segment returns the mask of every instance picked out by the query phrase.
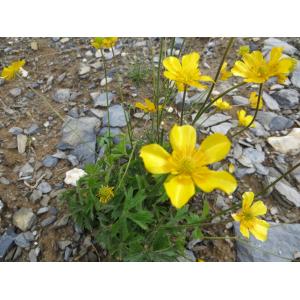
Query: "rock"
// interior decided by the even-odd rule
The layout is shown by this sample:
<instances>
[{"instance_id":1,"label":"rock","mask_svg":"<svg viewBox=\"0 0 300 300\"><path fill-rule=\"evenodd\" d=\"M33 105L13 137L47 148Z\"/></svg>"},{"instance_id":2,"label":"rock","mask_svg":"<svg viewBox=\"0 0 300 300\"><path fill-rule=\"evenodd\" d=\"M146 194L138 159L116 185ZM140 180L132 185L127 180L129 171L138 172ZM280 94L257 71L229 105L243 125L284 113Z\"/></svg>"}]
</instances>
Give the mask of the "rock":
<instances>
[{"instance_id":1,"label":"rock","mask_svg":"<svg viewBox=\"0 0 300 300\"><path fill-rule=\"evenodd\" d=\"M182 45L184 41L184 39L180 37L176 37L175 39L174 48L178 50L180 50Z\"/></svg>"},{"instance_id":2,"label":"rock","mask_svg":"<svg viewBox=\"0 0 300 300\"><path fill-rule=\"evenodd\" d=\"M102 62L100 61L96 61L96 62L91 64L91 67L97 70L101 70L102 66Z\"/></svg>"},{"instance_id":3,"label":"rock","mask_svg":"<svg viewBox=\"0 0 300 300\"><path fill-rule=\"evenodd\" d=\"M37 258L38 258L40 252L40 248L38 247L34 249L31 249L28 256L29 257L29 261L32 262L37 262Z\"/></svg>"},{"instance_id":4,"label":"rock","mask_svg":"<svg viewBox=\"0 0 300 300\"><path fill-rule=\"evenodd\" d=\"M110 126L115 127L125 127L127 123L126 124L125 112L122 106L120 105L113 105L107 110L109 110L110 120ZM108 125L108 113L106 112L103 117L103 125L106 126Z\"/></svg>"},{"instance_id":5,"label":"rock","mask_svg":"<svg viewBox=\"0 0 300 300\"><path fill-rule=\"evenodd\" d=\"M30 196L30 201L34 203L41 199L42 197L42 192L39 190L34 190Z\"/></svg>"},{"instance_id":6,"label":"rock","mask_svg":"<svg viewBox=\"0 0 300 300\"><path fill-rule=\"evenodd\" d=\"M77 107L73 107L68 113L69 116L74 118L78 118L80 117L79 112Z\"/></svg>"},{"instance_id":7,"label":"rock","mask_svg":"<svg viewBox=\"0 0 300 300\"><path fill-rule=\"evenodd\" d=\"M149 120L150 120L150 115L148 114L143 113L145 112L135 112L133 116L138 119Z\"/></svg>"},{"instance_id":8,"label":"rock","mask_svg":"<svg viewBox=\"0 0 300 300\"><path fill-rule=\"evenodd\" d=\"M32 175L32 174L34 170L32 166L28 163L26 163L20 170L19 175L20 179L22 177L26 177Z\"/></svg>"},{"instance_id":9,"label":"rock","mask_svg":"<svg viewBox=\"0 0 300 300\"><path fill-rule=\"evenodd\" d=\"M41 222L41 226L44 227L46 227L52 224L56 221L56 216L54 215L52 215L48 217Z\"/></svg>"},{"instance_id":10,"label":"rock","mask_svg":"<svg viewBox=\"0 0 300 300\"><path fill-rule=\"evenodd\" d=\"M30 247L30 243L34 240L34 236L29 230L28 232L22 233L19 234L15 239L15 244L20 247L22 248L26 248Z\"/></svg>"},{"instance_id":11,"label":"rock","mask_svg":"<svg viewBox=\"0 0 300 300\"><path fill-rule=\"evenodd\" d=\"M57 150L57 152L51 156L58 159L66 159L67 157L67 156L63 151Z\"/></svg>"},{"instance_id":12,"label":"rock","mask_svg":"<svg viewBox=\"0 0 300 300\"><path fill-rule=\"evenodd\" d=\"M263 242L256 240L252 235L249 240L249 241L242 238L239 230L239 224L235 222L234 226L235 234L243 240L238 239L236 242L237 248L237 261L244 262L282 262L286 261L293 260L293 254L300 249L300 224L278 224L272 223L269 230L268 237L267 241Z\"/></svg>"},{"instance_id":13,"label":"rock","mask_svg":"<svg viewBox=\"0 0 300 300\"><path fill-rule=\"evenodd\" d=\"M256 164L262 163L265 159L265 154L263 151L259 151L253 148L245 148L242 155L238 160L239 162L246 167L252 168L250 167L252 167Z\"/></svg>"},{"instance_id":14,"label":"rock","mask_svg":"<svg viewBox=\"0 0 300 300\"><path fill-rule=\"evenodd\" d=\"M41 194L46 194L51 192L52 189L50 184L48 182L44 181L43 181L38 185L37 189L43 193Z\"/></svg>"},{"instance_id":15,"label":"rock","mask_svg":"<svg viewBox=\"0 0 300 300\"><path fill-rule=\"evenodd\" d=\"M54 157L50 155L47 155L42 161L43 166L47 167L52 168L56 166L58 162L58 158Z\"/></svg>"},{"instance_id":16,"label":"rock","mask_svg":"<svg viewBox=\"0 0 300 300\"><path fill-rule=\"evenodd\" d=\"M68 145L68 147L72 149L71 154L76 156L79 162L83 165L89 163L95 163L96 132L96 131L100 126L100 120L94 117L84 117L76 119L68 117L63 125L62 132L62 139L59 145L58 144L59 149L63 150L65 148L61 148L62 145Z\"/></svg>"},{"instance_id":17,"label":"rock","mask_svg":"<svg viewBox=\"0 0 300 300\"><path fill-rule=\"evenodd\" d=\"M60 250L65 250L65 248L69 246L70 244L71 246L72 241L68 240L60 240L62 241L58 241L57 243Z\"/></svg>"},{"instance_id":18,"label":"rock","mask_svg":"<svg viewBox=\"0 0 300 300\"><path fill-rule=\"evenodd\" d=\"M64 261L69 261L69 259L72 253L72 249L68 247L66 247L64 255Z\"/></svg>"},{"instance_id":19,"label":"rock","mask_svg":"<svg viewBox=\"0 0 300 300\"><path fill-rule=\"evenodd\" d=\"M226 135L231 128L232 128L232 124L227 122L223 123L222 123L218 125L212 126L211 129L214 133L221 133L225 135Z\"/></svg>"},{"instance_id":20,"label":"rock","mask_svg":"<svg viewBox=\"0 0 300 300\"><path fill-rule=\"evenodd\" d=\"M297 87L298 88L300 88L300 61L297 61L297 64L295 69L292 75L291 81L293 85Z\"/></svg>"},{"instance_id":21,"label":"rock","mask_svg":"<svg viewBox=\"0 0 300 300\"><path fill-rule=\"evenodd\" d=\"M291 108L295 108L298 106L299 102L299 94L296 90L292 89L283 89L279 91L273 94L272 93L272 97L276 99L276 100L280 106L280 107L288 109Z\"/></svg>"},{"instance_id":22,"label":"rock","mask_svg":"<svg viewBox=\"0 0 300 300\"><path fill-rule=\"evenodd\" d=\"M2 260L10 249L13 246L16 235L13 230L7 230L0 238L0 259Z\"/></svg>"},{"instance_id":23,"label":"rock","mask_svg":"<svg viewBox=\"0 0 300 300\"><path fill-rule=\"evenodd\" d=\"M275 184L273 191L274 193L274 190L279 194L281 199L286 202L290 204L297 206L295 207L300 207L300 192L295 188L291 186L289 182L285 179L281 179L280 181ZM281 174L275 169L271 167L269 176L267 178L267 183L270 184L276 180Z\"/></svg>"},{"instance_id":24,"label":"rock","mask_svg":"<svg viewBox=\"0 0 300 300\"><path fill-rule=\"evenodd\" d=\"M0 184L7 185L11 184L10 183L10 182L7 178L3 177L0 177Z\"/></svg>"},{"instance_id":25,"label":"rock","mask_svg":"<svg viewBox=\"0 0 300 300\"><path fill-rule=\"evenodd\" d=\"M264 102L269 109L275 111L280 111L280 108L276 100L267 93L265 92L264 91L262 97Z\"/></svg>"},{"instance_id":26,"label":"rock","mask_svg":"<svg viewBox=\"0 0 300 300\"><path fill-rule=\"evenodd\" d=\"M91 67L85 64L81 64L79 69L78 74L80 77L85 76L90 72Z\"/></svg>"},{"instance_id":27,"label":"rock","mask_svg":"<svg viewBox=\"0 0 300 300\"><path fill-rule=\"evenodd\" d=\"M209 115L205 113L196 121L195 125L198 127L204 127L204 128L213 126L231 119L231 116L226 115L219 113L214 114L210 116L207 116ZM194 119L196 115L197 114L193 114L192 117Z\"/></svg>"},{"instance_id":28,"label":"rock","mask_svg":"<svg viewBox=\"0 0 300 300\"><path fill-rule=\"evenodd\" d=\"M254 128L250 128L250 130L255 136L260 137L265 137L269 136L269 134L259 122L255 121L254 122L255 126Z\"/></svg>"},{"instance_id":29,"label":"rock","mask_svg":"<svg viewBox=\"0 0 300 300\"><path fill-rule=\"evenodd\" d=\"M61 228L67 225L69 220L69 216L66 215L61 218L62 219L57 220L53 226L53 228Z\"/></svg>"},{"instance_id":30,"label":"rock","mask_svg":"<svg viewBox=\"0 0 300 300\"><path fill-rule=\"evenodd\" d=\"M264 43L263 51L265 52L269 52L273 47L283 47L283 53L287 54L288 55L292 55L292 56L297 52L297 48L291 45L286 42L279 39L273 38L272 37L265 40Z\"/></svg>"},{"instance_id":31,"label":"rock","mask_svg":"<svg viewBox=\"0 0 300 300\"><path fill-rule=\"evenodd\" d=\"M261 124L263 125L266 130L270 130L269 125L272 120L278 116L277 114L273 112L269 112L259 111L257 114L256 120Z\"/></svg>"},{"instance_id":32,"label":"rock","mask_svg":"<svg viewBox=\"0 0 300 300\"><path fill-rule=\"evenodd\" d=\"M290 128L293 126L294 123L295 122L285 117L281 116L276 116L278 117L273 118L269 124L269 127L270 131L279 131Z\"/></svg>"},{"instance_id":33,"label":"rock","mask_svg":"<svg viewBox=\"0 0 300 300\"><path fill-rule=\"evenodd\" d=\"M64 103L70 100L71 94L71 93L70 89L58 89L54 94L52 98L55 101L59 103Z\"/></svg>"},{"instance_id":34,"label":"rock","mask_svg":"<svg viewBox=\"0 0 300 300\"><path fill-rule=\"evenodd\" d=\"M270 213L273 215L277 215L278 213L279 212L277 207L273 206L272 208L271 206Z\"/></svg>"},{"instance_id":35,"label":"rock","mask_svg":"<svg viewBox=\"0 0 300 300\"><path fill-rule=\"evenodd\" d=\"M0 198L0 212L1 214L3 207L4 209L4 204Z\"/></svg>"},{"instance_id":36,"label":"rock","mask_svg":"<svg viewBox=\"0 0 300 300\"><path fill-rule=\"evenodd\" d=\"M260 163L256 163L255 165L254 163L254 166L256 170L257 173L265 176L269 174L269 169L261 164Z\"/></svg>"},{"instance_id":37,"label":"rock","mask_svg":"<svg viewBox=\"0 0 300 300\"><path fill-rule=\"evenodd\" d=\"M196 258L193 252L190 250L185 249L184 254L184 255L177 258L177 261L182 262L196 262Z\"/></svg>"},{"instance_id":38,"label":"rock","mask_svg":"<svg viewBox=\"0 0 300 300\"><path fill-rule=\"evenodd\" d=\"M293 128L291 132L288 135L280 137L269 137L267 140L270 145L277 151L284 154L290 153L292 154L296 154L300 152L300 128Z\"/></svg>"},{"instance_id":39,"label":"rock","mask_svg":"<svg viewBox=\"0 0 300 300\"><path fill-rule=\"evenodd\" d=\"M292 174L299 184L300 182L300 166L298 167L294 170L293 169ZM299 163L300 163L300 159L298 160L297 160L293 163L293 167L294 166ZM0 210L1 212L1 208Z\"/></svg>"},{"instance_id":40,"label":"rock","mask_svg":"<svg viewBox=\"0 0 300 300\"><path fill-rule=\"evenodd\" d=\"M32 41L34 42L31 42L30 46L32 50L37 51L38 49L38 43L36 41Z\"/></svg>"},{"instance_id":41,"label":"rock","mask_svg":"<svg viewBox=\"0 0 300 300\"><path fill-rule=\"evenodd\" d=\"M234 175L235 173L236 178L240 179L244 177L246 175L252 174L255 173L256 169L254 168L238 168L236 169Z\"/></svg>"},{"instance_id":42,"label":"rock","mask_svg":"<svg viewBox=\"0 0 300 300\"><path fill-rule=\"evenodd\" d=\"M67 160L73 165L71 166L75 166L79 165L79 162L76 156L70 154L70 155L67 156Z\"/></svg>"},{"instance_id":43,"label":"rock","mask_svg":"<svg viewBox=\"0 0 300 300\"><path fill-rule=\"evenodd\" d=\"M67 184L75 186L77 185L77 181L82 177L88 174L84 171L84 170L76 168L73 168L73 169L66 172L66 176L64 182Z\"/></svg>"},{"instance_id":44,"label":"rock","mask_svg":"<svg viewBox=\"0 0 300 300\"><path fill-rule=\"evenodd\" d=\"M10 90L9 93L11 96L16 97L20 96L22 92L21 88L14 88Z\"/></svg>"},{"instance_id":45,"label":"rock","mask_svg":"<svg viewBox=\"0 0 300 300\"><path fill-rule=\"evenodd\" d=\"M92 108L88 111L91 113L91 116L94 116L100 119L102 119L104 115L104 111L103 111L99 109L96 109Z\"/></svg>"},{"instance_id":46,"label":"rock","mask_svg":"<svg viewBox=\"0 0 300 300\"><path fill-rule=\"evenodd\" d=\"M22 134L18 134L17 137L17 142L18 152L21 154L25 153L27 142L27 136Z\"/></svg>"},{"instance_id":47,"label":"rock","mask_svg":"<svg viewBox=\"0 0 300 300\"><path fill-rule=\"evenodd\" d=\"M45 206L46 207L42 207L38 209L37 214L38 215L40 215L48 212L49 211L49 207Z\"/></svg>"},{"instance_id":48,"label":"rock","mask_svg":"<svg viewBox=\"0 0 300 300\"><path fill-rule=\"evenodd\" d=\"M35 215L32 211L32 209L23 207L13 214L13 224L21 230L23 231L27 231L28 230L32 227L36 220L36 216Z\"/></svg>"},{"instance_id":49,"label":"rock","mask_svg":"<svg viewBox=\"0 0 300 300\"><path fill-rule=\"evenodd\" d=\"M114 94L110 92L107 93L107 99L106 97L106 93L101 93L95 92L90 94L94 102L94 107L108 107L111 103L115 97L115 94ZM107 104L108 102L108 106Z\"/></svg>"},{"instance_id":50,"label":"rock","mask_svg":"<svg viewBox=\"0 0 300 300\"><path fill-rule=\"evenodd\" d=\"M18 127L13 127L9 129L9 133L11 133L11 134L16 136L23 133L23 129Z\"/></svg>"},{"instance_id":51,"label":"rock","mask_svg":"<svg viewBox=\"0 0 300 300\"><path fill-rule=\"evenodd\" d=\"M110 136L112 137L117 136L122 134L122 132L120 128L116 127L114 128L110 128ZM101 136L105 136L105 134L108 134L108 127L104 127L100 129L99 134Z\"/></svg>"},{"instance_id":52,"label":"rock","mask_svg":"<svg viewBox=\"0 0 300 300\"><path fill-rule=\"evenodd\" d=\"M233 96L232 99L232 103L235 105L249 105L249 99L245 98L247 97L239 96Z\"/></svg>"},{"instance_id":53,"label":"rock","mask_svg":"<svg viewBox=\"0 0 300 300\"><path fill-rule=\"evenodd\" d=\"M105 86L105 85L110 83L113 79L110 77L106 77L108 78L103 78L100 83L101 86Z\"/></svg>"}]
</instances>

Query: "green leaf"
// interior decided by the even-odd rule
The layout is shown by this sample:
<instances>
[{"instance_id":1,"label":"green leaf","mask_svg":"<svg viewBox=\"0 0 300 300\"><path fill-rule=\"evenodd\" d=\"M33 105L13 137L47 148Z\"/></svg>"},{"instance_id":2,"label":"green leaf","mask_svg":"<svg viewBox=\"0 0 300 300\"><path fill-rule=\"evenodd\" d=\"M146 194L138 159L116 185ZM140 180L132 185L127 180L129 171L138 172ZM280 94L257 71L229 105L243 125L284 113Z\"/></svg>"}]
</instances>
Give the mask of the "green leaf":
<instances>
[{"instance_id":1,"label":"green leaf","mask_svg":"<svg viewBox=\"0 0 300 300\"><path fill-rule=\"evenodd\" d=\"M153 218L152 214L149 211L143 210L135 213L130 213L128 216L128 218L139 226L143 229L146 230L148 229L148 227L147 225L152 222Z\"/></svg>"},{"instance_id":2,"label":"green leaf","mask_svg":"<svg viewBox=\"0 0 300 300\"><path fill-rule=\"evenodd\" d=\"M210 210L209 205L207 200L204 200L202 213L201 217L203 220L207 218L209 214Z\"/></svg>"},{"instance_id":3,"label":"green leaf","mask_svg":"<svg viewBox=\"0 0 300 300\"><path fill-rule=\"evenodd\" d=\"M153 242L153 248L155 251L168 248L171 246L169 238L163 230L159 230L155 236Z\"/></svg>"},{"instance_id":4,"label":"green leaf","mask_svg":"<svg viewBox=\"0 0 300 300\"><path fill-rule=\"evenodd\" d=\"M201 239L203 238L203 234L201 230L199 229L201 228L196 228L192 233L193 240L194 239Z\"/></svg>"}]
</instances>

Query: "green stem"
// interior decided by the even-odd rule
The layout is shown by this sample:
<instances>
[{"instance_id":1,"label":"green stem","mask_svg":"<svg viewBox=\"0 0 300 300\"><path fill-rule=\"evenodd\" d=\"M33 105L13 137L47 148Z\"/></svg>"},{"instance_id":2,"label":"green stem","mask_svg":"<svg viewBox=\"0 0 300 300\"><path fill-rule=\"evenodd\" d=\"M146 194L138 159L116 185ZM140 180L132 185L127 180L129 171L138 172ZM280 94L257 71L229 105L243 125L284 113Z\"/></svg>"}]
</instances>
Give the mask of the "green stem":
<instances>
[{"instance_id":1,"label":"green stem","mask_svg":"<svg viewBox=\"0 0 300 300\"><path fill-rule=\"evenodd\" d=\"M184 110L186 95L187 91L187 87L185 84L184 89L184 91L183 95L182 104L181 111L180 124L182 127L183 123Z\"/></svg>"},{"instance_id":2,"label":"green stem","mask_svg":"<svg viewBox=\"0 0 300 300\"><path fill-rule=\"evenodd\" d=\"M106 62L103 50L101 47L100 49L103 61L104 70L105 80L105 88L106 98L107 112L108 130L108 142L109 140L108 146L108 150L110 154L111 152L111 144L110 146L111 140L110 123L110 118L109 105L108 96L107 79L107 69Z\"/></svg>"},{"instance_id":3,"label":"green stem","mask_svg":"<svg viewBox=\"0 0 300 300\"><path fill-rule=\"evenodd\" d=\"M256 108L255 113L250 123L245 127L241 129L241 130L237 132L233 135L232 134L232 138L240 134L246 130L251 127L251 126L254 122L256 118L257 114L259 110L259 108L262 92L263 87L263 83L261 83L259 87L259 91L257 104Z\"/></svg>"},{"instance_id":4,"label":"green stem","mask_svg":"<svg viewBox=\"0 0 300 300\"><path fill-rule=\"evenodd\" d=\"M230 38L226 49L219 66L216 74L214 78L214 81L211 86L207 96L203 104L193 120L192 125L194 125L201 115L203 113L201 112L207 103L210 99L210 97L217 82L222 68L223 64L225 61L228 53L233 43L234 39L235 38Z\"/></svg>"},{"instance_id":5,"label":"green stem","mask_svg":"<svg viewBox=\"0 0 300 300\"><path fill-rule=\"evenodd\" d=\"M159 97L160 79L161 65L163 53L163 40L161 37L160 42L160 46L159 61L157 73L156 91L155 96L155 104L157 109L156 118L157 124L156 128L157 132L157 141L159 144L159 112L158 108L159 104Z\"/></svg>"},{"instance_id":6,"label":"green stem","mask_svg":"<svg viewBox=\"0 0 300 300\"><path fill-rule=\"evenodd\" d=\"M171 55L173 55L173 53L175 42L175 37L173 37L171 43Z\"/></svg>"}]
</instances>

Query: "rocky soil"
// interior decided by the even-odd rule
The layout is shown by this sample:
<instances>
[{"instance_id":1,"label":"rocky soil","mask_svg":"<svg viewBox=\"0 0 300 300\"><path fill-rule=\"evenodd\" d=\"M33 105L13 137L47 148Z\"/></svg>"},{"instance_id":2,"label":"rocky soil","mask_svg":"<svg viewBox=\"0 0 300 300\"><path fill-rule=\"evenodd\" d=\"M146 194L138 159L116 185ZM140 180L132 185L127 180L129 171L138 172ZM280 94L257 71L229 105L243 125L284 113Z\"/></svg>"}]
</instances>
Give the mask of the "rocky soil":
<instances>
[{"instance_id":1,"label":"rocky soil","mask_svg":"<svg viewBox=\"0 0 300 300\"><path fill-rule=\"evenodd\" d=\"M137 85L129 75L137 61L144 66L150 66L152 58L156 65L158 61L159 40L154 38L121 38L114 52L105 52L108 65L109 108L106 107L104 71L100 53L91 48L88 38L0 38L0 69L14 60L23 58L27 61L24 69L29 73L23 81L19 79L7 82L0 79L0 261L101 261L102 254L88 233L82 231L70 218L66 205L59 200L59 194L69 187L64 183L65 173L75 167L81 168L87 163L94 163L103 154L97 148L96 139L107 131L107 109L109 109L113 135L126 130L126 124L121 103L132 104L136 101L152 97L151 75L141 85ZM257 192L300 160L300 62L284 86L271 81L267 84L263 95L264 109L257 114L256 127L246 132L235 141L232 152L227 161L235 165L235 175L239 180L239 191L253 190ZM269 209L266 219L272 223L268 242L263 244L252 239L247 243L229 240L187 241L187 256L190 261L199 258L209 261L262 261L297 260L300 256L300 167L289 176L276 184L265 200ZM204 116L196 123L201 136L214 132L226 133L237 125L236 112L242 105L247 105L250 91L257 91L257 85L252 85L234 92L227 98L235 107L228 113L218 113L211 116ZM184 52L198 51L202 54L200 67L203 73L213 76L228 40L220 38L188 38L184 45ZM251 39L237 39L228 60L230 66L236 59L235 51L242 45L249 44L252 50L261 48L267 56L271 46L283 45L285 54L300 59L300 39L255 38ZM238 199L216 192L209 195L211 210L217 212L227 208ZM207 229L207 233L221 236L239 234L236 225L226 216L223 226ZM148 123L137 111L132 116L137 136ZM195 89L189 92L187 103L193 113L199 99L199 91ZM220 93L241 80L233 77L229 82L223 82L217 86L214 95ZM181 95L178 95L171 106L170 118L174 118L174 113L181 103ZM174 49L179 50L183 40L177 37ZM48 101L32 92L32 88L47 97ZM153 59L149 50L150 46L156 50ZM192 205L197 205L197 199L193 199ZM213 222L223 221L218 217Z\"/></svg>"}]
</instances>

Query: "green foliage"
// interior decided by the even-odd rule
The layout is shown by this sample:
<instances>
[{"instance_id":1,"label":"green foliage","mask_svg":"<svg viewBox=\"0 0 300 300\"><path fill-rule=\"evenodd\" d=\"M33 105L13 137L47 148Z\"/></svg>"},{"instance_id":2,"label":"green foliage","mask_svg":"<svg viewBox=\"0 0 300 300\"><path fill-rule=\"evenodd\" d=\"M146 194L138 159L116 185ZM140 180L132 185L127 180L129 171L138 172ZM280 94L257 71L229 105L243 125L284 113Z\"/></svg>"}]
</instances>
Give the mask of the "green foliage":
<instances>
[{"instance_id":1,"label":"green foliage","mask_svg":"<svg viewBox=\"0 0 300 300\"><path fill-rule=\"evenodd\" d=\"M128 146L128 142L125 136L121 136L120 143L111 147L111 153L106 152L104 156L94 165L88 165L85 170L88 175L80 179L76 187L64 193L62 197L68 203L69 209L76 223L93 234L99 245L107 251L106 261L174 261L183 254L186 238L190 232L189 224L200 223L206 219L209 213L208 204L204 203L202 216L189 212L188 205L179 210L172 207L165 193L163 186L164 176L152 176L146 173L141 160L138 156L139 145L135 145L131 150ZM112 200L104 205L96 196L99 188L104 185L113 186L115 194ZM200 238L203 234L198 226L193 226L192 238ZM108 142L107 136L100 139L98 144L103 148Z\"/></svg>"},{"instance_id":2,"label":"green foliage","mask_svg":"<svg viewBox=\"0 0 300 300\"><path fill-rule=\"evenodd\" d=\"M129 78L135 83L138 87L147 80L150 74L150 69L146 67L140 62L135 62L133 66L130 69L128 73Z\"/></svg>"}]
</instances>

